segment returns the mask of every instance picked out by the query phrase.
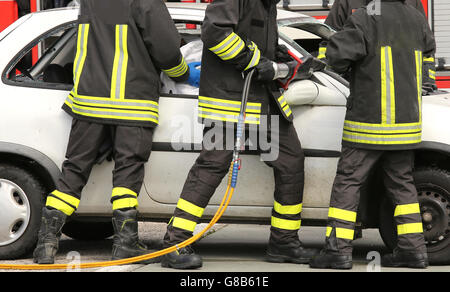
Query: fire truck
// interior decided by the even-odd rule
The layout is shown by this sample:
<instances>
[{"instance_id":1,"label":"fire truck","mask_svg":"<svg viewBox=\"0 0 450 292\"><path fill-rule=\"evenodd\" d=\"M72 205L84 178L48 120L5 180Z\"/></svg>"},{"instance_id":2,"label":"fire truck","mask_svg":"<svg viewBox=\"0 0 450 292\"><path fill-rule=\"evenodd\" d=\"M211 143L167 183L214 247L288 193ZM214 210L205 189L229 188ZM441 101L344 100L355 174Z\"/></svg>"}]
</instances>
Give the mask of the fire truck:
<instances>
[{"instance_id":1,"label":"fire truck","mask_svg":"<svg viewBox=\"0 0 450 292\"><path fill-rule=\"evenodd\" d=\"M423 5L431 28L435 35L437 46L436 57L437 71L436 78L437 84L440 89L450 89L450 0L421 0ZM279 6L287 10L296 11L313 17L324 22L335 0L281 0Z\"/></svg>"}]
</instances>

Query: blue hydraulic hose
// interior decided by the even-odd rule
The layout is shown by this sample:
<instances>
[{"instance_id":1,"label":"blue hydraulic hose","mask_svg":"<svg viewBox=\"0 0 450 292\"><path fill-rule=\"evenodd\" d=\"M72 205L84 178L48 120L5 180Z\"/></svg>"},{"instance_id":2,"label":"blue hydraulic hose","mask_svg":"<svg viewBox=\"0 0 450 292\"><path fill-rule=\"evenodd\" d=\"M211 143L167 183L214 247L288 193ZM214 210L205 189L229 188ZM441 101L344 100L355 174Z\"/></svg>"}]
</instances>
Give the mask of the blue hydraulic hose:
<instances>
[{"instance_id":1,"label":"blue hydraulic hose","mask_svg":"<svg viewBox=\"0 0 450 292\"><path fill-rule=\"evenodd\" d=\"M242 139L244 135L245 125L246 111L249 93L251 83L253 75L255 71L253 70L246 75L242 96L240 114L238 120L236 134L236 141L234 150L233 154L232 169L230 184L231 188L236 188L238 178L238 174L240 169L240 153L243 143Z\"/></svg>"}]
</instances>

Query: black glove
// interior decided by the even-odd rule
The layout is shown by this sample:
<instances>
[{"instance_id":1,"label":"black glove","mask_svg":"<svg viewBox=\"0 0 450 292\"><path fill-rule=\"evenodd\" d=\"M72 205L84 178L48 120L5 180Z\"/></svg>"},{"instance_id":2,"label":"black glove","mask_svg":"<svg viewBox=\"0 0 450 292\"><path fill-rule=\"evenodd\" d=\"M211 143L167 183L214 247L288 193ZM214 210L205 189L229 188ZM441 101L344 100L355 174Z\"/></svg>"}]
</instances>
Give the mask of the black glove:
<instances>
[{"instance_id":1,"label":"black glove","mask_svg":"<svg viewBox=\"0 0 450 292\"><path fill-rule=\"evenodd\" d=\"M276 62L279 63L287 63L293 60L293 59L289 54L289 49L284 45L279 45L276 47L275 58Z\"/></svg>"},{"instance_id":2,"label":"black glove","mask_svg":"<svg viewBox=\"0 0 450 292\"><path fill-rule=\"evenodd\" d=\"M274 81L273 80L275 76L275 71L273 67L273 62L268 59L264 57L261 57L259 64L255 67L256 73L255 79L258 81L266 82L270 81Z\"/></svg>"}]
</instances>

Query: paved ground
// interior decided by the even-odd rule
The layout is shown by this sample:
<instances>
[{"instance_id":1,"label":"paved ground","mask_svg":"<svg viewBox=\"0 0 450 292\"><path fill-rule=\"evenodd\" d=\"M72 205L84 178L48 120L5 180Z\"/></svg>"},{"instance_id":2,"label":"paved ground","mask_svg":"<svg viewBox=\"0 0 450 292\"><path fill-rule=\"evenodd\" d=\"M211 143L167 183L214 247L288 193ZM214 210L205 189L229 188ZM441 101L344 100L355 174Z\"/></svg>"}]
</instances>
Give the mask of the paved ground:
<instances>
[{"instance_id":1,"label":"paved ground","mask_svg":"<svg viewBox=\"0 0 450 292\"><path fill-rule=\"evenodd\" d=\"M217 225L213 233L196 244L195 250L204 257L204 267L198 272L308 272L313 271L306 265L282 264L273 264L264 262L264 254L269 233L269 226L247 225ZM109 260L112 243L111 239L93 242L76 241L63 236L60 245L60 249L57 259L58 263L75 263L80 259L83 263ZM355 241L354 271L380 270L376 256L374 261L367 260L368 254L372 252L375 256L386 251L377 230L365 230L363 239ZM165 224L140 223L140 232L143 242L151 246L160 247L160 241L165 231ZM300 233L302 240L307 247L321 248L324 240L325 228L304 227ZM173 272L174 270L162 268L158 263L154 265L134 265L96 269L92 271L119 271L152 272ZM32 264L31 258L13 261L0 261L0 264ZM440 267L431 267L426 271L450 271L450 266L442 266ZM401 269L389 269L381 268L381 271L405 271ZM200 230L203 225L199 225Z\"/></svg>"}]
</instances>

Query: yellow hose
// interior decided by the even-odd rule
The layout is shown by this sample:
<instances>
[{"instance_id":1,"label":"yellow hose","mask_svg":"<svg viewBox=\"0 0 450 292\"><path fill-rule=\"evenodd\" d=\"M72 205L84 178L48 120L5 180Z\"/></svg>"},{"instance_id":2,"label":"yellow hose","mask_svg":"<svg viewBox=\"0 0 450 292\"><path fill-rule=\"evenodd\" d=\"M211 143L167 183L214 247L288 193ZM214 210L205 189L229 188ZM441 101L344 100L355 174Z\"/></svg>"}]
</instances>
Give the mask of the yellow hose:
<instances>
[{"instance_id":1,"label":"yellow hose","mask_svg":"<svg viewBox=\"0 0 450 292\"><path fill-rule=\"evenodd\" d=\"M235 189L228 185L228 187L218 210L206 228L199 233L187 240L175 246L146 255L121 260L80 264L80 265L74 267L82 269L97 268L130 264L136 263L165 255L176 251L181 248L191 245L198 240L220 220L229 205ZM75 266L72 264L63 264L41 265L14 265L0 264L0 270L56 270L71 269Z\"/></svg>"}]
</instances>

